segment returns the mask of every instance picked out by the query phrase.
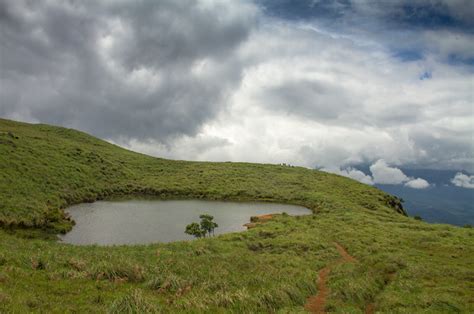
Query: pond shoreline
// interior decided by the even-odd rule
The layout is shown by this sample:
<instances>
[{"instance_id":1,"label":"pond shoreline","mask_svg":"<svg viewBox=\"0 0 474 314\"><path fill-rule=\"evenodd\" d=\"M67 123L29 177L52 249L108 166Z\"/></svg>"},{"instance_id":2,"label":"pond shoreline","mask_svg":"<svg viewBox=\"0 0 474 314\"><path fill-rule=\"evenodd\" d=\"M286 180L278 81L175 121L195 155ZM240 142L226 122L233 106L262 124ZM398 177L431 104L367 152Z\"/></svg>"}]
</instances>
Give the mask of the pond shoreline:
<instances>
[{"instance_id":1,"label":"pond shoreline","mask_svg":"<svg viewBox=\"0 0 474 314\"><path fill-rule=\"evenodd\" d=\"M312 214L311 210L305 207L271 202L241 202L193 199L167 200L146 197L137 199L123 198L80 204L69 207L65 211L76 223L71 231L63 235L57 236L65 243L84 245L94 244L103 245L144 244L160 242L170 242L193 239L184 233L185 228L188 223L199 221L200 214L209 214L215 217L215 221L219 226L216 230L216 235L233 232L245 231L247 223L255 216L264 216L270 214L287 213L291 215L307 215Z\"/></svg>"}]
</instances>

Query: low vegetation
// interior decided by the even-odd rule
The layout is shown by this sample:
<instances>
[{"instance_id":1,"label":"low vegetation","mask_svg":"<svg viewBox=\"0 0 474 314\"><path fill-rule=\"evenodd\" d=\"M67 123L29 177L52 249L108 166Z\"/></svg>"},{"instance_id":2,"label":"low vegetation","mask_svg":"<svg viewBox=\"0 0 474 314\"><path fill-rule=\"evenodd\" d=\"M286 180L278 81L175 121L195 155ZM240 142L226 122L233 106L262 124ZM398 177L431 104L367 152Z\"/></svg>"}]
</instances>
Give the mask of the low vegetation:
<instances>
[{"instance_id":1,"label":"low vegetation","mask_svg":"<svg viewBox=\"0 0 474 314\"><path fill-rule=\"evenodd\" d=\"M405 216L399 200L376 189L342 177L297 167L240 163L205 163L164 160L130 152L77 131L43 125L33 125L4 120L0 120L0 242L0 312L101 312L128 313L225 312L303 312L306 300L317 293L317 272L328 265L333 265L327 281L329 293L325 306L327 311L346 313L364 313L370 303L376 311L396 313L472 313L474 309L474 229L428 223ZM295 217L278 214L244 232L164 244L100 247L63 244L51 239L55 232L65 232L73 225L61 210L69 204L126 195L124 196L149 195L159 198L194 198L271 201L303 205L313 210L313 215ZM333 242L339 243L357 260L352 263L336 263L341 258Z\"/></svg>"}]
</instances>

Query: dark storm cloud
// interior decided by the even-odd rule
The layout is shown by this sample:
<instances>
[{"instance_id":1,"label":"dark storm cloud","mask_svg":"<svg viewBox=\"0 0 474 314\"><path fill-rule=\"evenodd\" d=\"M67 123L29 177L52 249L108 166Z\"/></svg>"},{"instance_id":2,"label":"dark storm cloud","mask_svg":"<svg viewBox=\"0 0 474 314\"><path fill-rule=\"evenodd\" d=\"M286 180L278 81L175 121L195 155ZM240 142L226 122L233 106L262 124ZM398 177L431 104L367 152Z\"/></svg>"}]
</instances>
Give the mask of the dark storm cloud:
<instances>
[{"instance_id":1,"label":"dark storm cloud","mask_svg":"<svg viewBox=\"0 0 474 314\"><path fill-rule=\"evenodd\" d=\"M126 5L113 10L114 12L128 28L122 39L123 43L118 48L116 55L122 63L130 68L150 67L155 68L160 68L178 65L187 66L199 58L214 58L224 62L237 46L247 37L251 21L238 12L233 12L234 7L222 4L207 8L190 1L149 1L139 4L130 2Z\"/></svg>"},{"instance_id":2,"label":"dark storm cloud","mask_svg":"<svg viewBox=\"0 0 474 314\"><path fill-rule=\"evenodd\" d=\"M227 93L240 82L241 67L234 51L244 41L255 24L255 12L252 6L245 3L209 4L190 1L153 1L96 3L75 1L42 2L30 1L0 1L1 68L0 115L17 119L58 124L74 127L108 138L159 138L163 140L176 134L193 134L206 121L213 118L223 107Z\"/></svg>"}]
</instances>

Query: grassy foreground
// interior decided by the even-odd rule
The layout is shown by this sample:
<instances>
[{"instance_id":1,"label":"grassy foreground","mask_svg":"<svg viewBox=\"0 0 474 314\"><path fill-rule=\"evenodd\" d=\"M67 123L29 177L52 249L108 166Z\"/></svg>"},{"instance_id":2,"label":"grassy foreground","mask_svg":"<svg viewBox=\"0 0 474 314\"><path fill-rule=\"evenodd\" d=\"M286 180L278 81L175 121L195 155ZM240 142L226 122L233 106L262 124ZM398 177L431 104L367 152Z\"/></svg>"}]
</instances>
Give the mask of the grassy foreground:
<instances>
[{"instance_id":1,"label":"grassy foreground","mask_svg":"<svg viewBox=\"0 0 474 314\"><path fill-rule=\"evenodd\" d=\"M330 291L325 310L343 313L363 313L369 304L374 304L375 311L397 313L469 313L474 311L474 230L444 225L430 225L405 216L398 200L376 189L339 176L303 168L243 163L213 163L174 161L154 158L125 150L80 132L46 125L33 125L0 119L0 270L0 312L220 312L303 312L306 298L317 293L316 283L318 270L340 259L333 242L341 244L357 259L357 263L335 264L328 280ZM160 198L193 198L272 201L304 205L313 210L314 215L303 217L280 216L247 232L229 234L210 239L164 244L105 247L67 245L40 237L44 235L70 230L72 224L61 210L70 204L121 195L148 195Z\"/></svg>"}]
</instances>

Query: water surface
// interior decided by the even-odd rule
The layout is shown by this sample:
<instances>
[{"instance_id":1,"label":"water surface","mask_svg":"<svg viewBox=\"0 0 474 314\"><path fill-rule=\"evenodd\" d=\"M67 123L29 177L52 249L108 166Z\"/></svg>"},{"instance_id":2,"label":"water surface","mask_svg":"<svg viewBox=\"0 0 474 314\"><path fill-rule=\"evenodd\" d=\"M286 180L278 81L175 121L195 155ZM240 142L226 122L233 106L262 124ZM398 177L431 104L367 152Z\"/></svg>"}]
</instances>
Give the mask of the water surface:
<instances>
[{"instance_id":1,"label":"water surface","mask_svg":"<svg viewBox=\"0 0 474 314\"><path fill-rule=\"evenodd\" d=\"M74 244L97 244L102 245L147 243L160 242L167 242L193 239L184 233L186 225L192 222L199 222L199 214L209 214L214 216L214 220L219 226L215 231L215 235L220 234L245 230L244 224L249 222L251 216L285 212L291 215L303 215L311 213L309 209L299 206L269 203L253 202L234 202L191 200L132 200L128 201L100 201L92 203L81 204L70 207L66 210L77 223L70 232L60 237L62 241Z\"/></svg>"}]
</instances>

